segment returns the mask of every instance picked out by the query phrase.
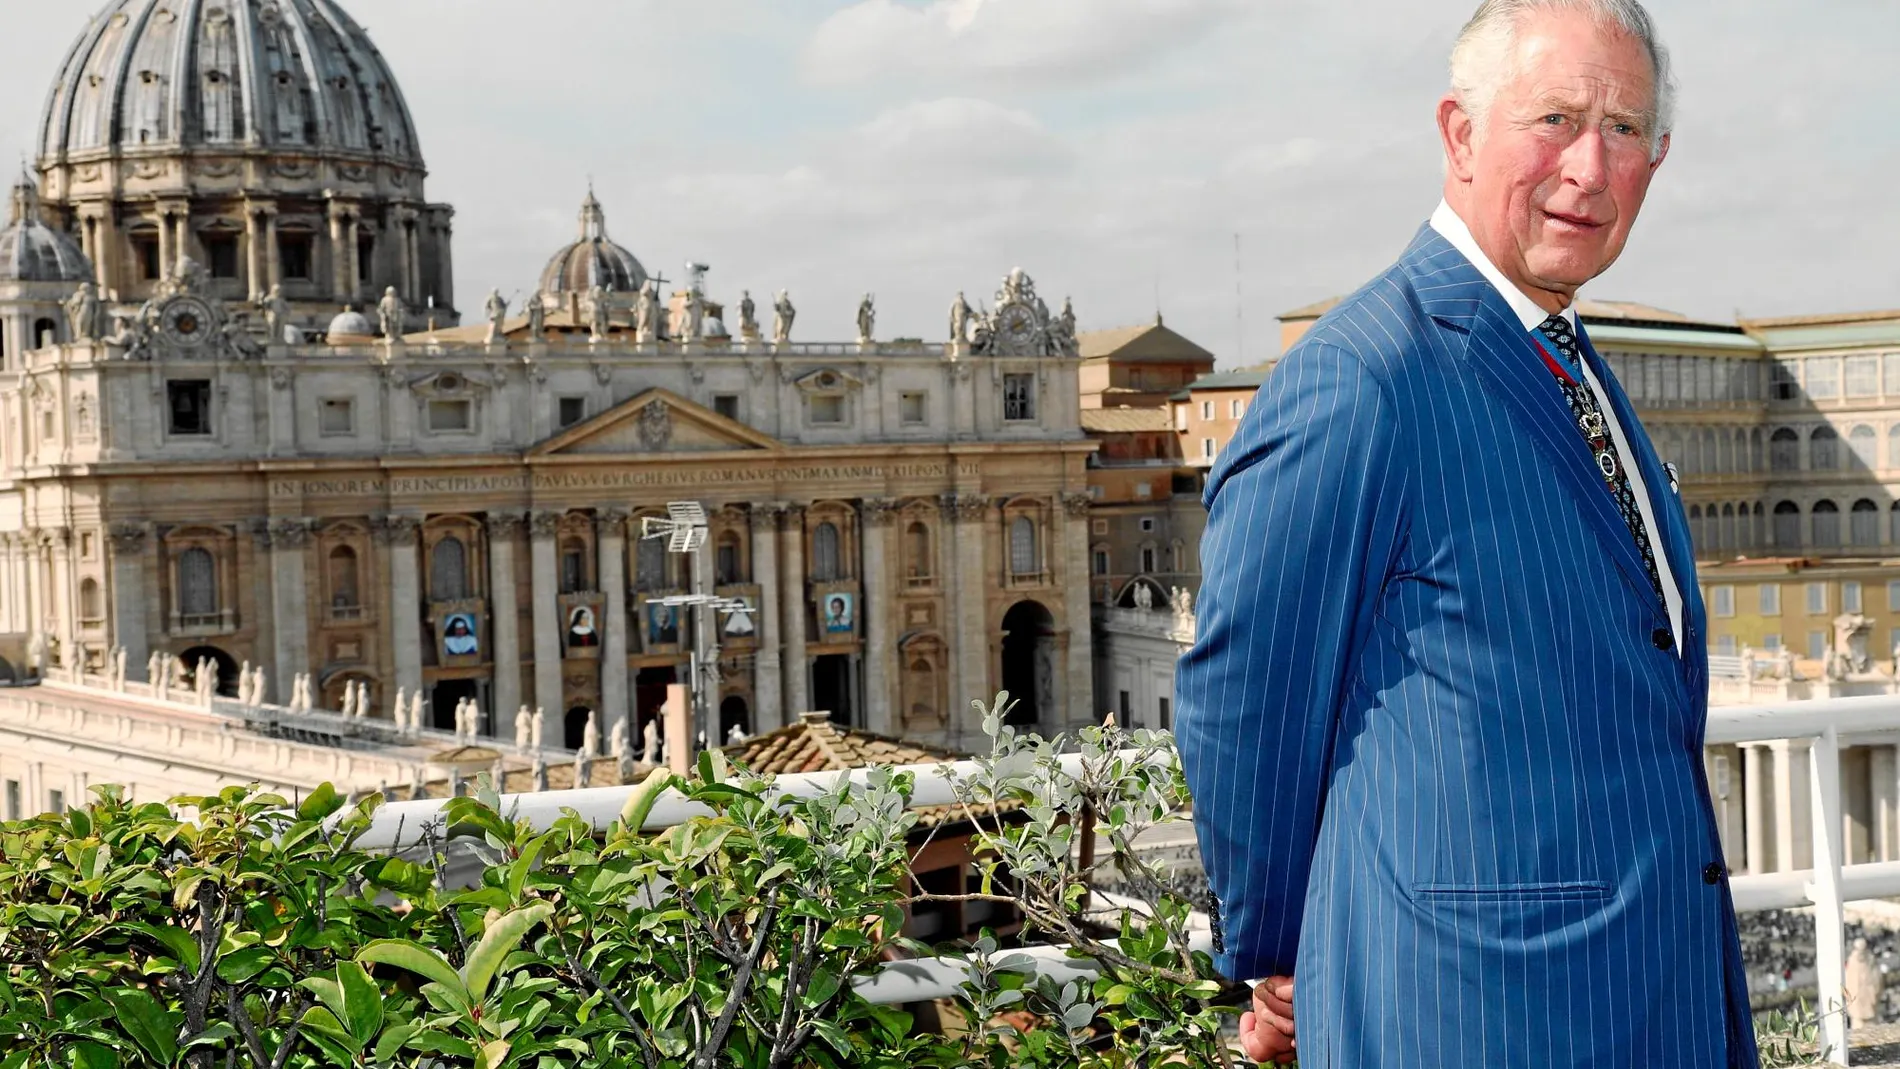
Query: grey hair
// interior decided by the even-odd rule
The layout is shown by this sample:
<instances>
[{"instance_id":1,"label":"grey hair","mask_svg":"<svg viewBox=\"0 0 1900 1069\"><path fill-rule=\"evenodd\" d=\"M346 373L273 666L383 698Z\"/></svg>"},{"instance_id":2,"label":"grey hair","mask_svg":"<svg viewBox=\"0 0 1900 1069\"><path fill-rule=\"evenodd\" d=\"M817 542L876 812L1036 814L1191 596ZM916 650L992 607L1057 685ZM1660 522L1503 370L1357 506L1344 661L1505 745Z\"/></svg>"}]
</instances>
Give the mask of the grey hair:
<instances>
[{"instance_id":1,"label":"grey hair","mask_svg":"<svg viewBox=\"0 0 1900 1069\"><path fill-rule=\"evenodd\" d=\"M1458 36L1450 60L1451 88L1459 103L1480 130L1484 128L1491 105L1505 77L1524 17L1538 11L1565 11L1581 13L1628 34L1644 47L1652 63L1654 90L1649 132L1652 156L1659 152L1661 139L1673 128L1676 88L1670 56L1641 0L1484 0Z\"/></svg>"}]
</instances>

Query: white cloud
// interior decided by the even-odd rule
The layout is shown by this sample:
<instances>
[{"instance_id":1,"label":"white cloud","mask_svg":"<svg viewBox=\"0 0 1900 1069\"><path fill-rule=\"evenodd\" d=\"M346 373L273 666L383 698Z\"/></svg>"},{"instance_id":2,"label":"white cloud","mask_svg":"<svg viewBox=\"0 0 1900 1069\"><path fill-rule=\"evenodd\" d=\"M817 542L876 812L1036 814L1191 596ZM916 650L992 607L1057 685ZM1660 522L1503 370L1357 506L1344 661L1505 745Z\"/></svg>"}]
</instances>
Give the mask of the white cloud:
<instances>
[{"instance_id":1,"label":"white cloud","mask_svg":"<svg viewBox=\"0 0 1900 1069\"><path fill-rule=\"evenodd\" d=\"M888 0L861 0L825 19L808 42L799 63L806 79L819 84L844 85L887 78L944 79L965 83L1001 80L1031 84L1120 75L1145 67L1150 59L1198 36L1223 17L1243 11L1242 0L931 0L920 7Z\"/></svg>"}]
</instances>

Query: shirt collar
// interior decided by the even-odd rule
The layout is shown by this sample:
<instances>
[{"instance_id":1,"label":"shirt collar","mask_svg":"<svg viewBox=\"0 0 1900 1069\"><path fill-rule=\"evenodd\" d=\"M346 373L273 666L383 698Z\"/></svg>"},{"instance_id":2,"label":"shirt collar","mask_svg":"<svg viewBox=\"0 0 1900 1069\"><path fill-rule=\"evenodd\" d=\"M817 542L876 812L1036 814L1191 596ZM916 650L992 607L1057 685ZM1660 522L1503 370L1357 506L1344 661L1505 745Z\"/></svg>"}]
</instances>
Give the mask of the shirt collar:
<instances>
[{"instance_id":1,"label":"shirt collar","mask_svg":"<svg viewBox=\"0 0 1900 1069\"><path fill-rule=\"evenodd\" d=\"M1520 320L1526 331L1536 331L1550 314L1506 278L1478 245L1467 224L1442 198L1430 221L1430 225L1473 265L1500 294ZM1574 330L1577 324L1574 300L1561 314Z\"/></svg>"}]
</instances>

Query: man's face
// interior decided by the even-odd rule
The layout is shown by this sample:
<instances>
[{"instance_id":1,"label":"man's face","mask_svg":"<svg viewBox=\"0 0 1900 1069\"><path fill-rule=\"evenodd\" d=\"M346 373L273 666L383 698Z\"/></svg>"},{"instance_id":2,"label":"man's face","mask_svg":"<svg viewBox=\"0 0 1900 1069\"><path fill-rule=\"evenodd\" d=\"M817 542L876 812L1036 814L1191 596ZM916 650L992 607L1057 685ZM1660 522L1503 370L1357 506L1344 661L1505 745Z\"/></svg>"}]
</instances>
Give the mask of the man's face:
<instances>
[{"instance_id":1,"label":"man's face","mask_svg":"<svg viewBox=\"0 0 1900 1069\"><path fill-rule=\"evenodd\" d=\"M1549 10L1524 16L1513 57L1481 130L1449 97L1439 109L1450 164L1447 194L1481 247L1503 274L1552 312L1567 306L1576 289L1606 270L1621 253L1667 145L1651 157L1655 81L1647 52L1635 38L1576 13Z\"/></svg>"}]
</instances>

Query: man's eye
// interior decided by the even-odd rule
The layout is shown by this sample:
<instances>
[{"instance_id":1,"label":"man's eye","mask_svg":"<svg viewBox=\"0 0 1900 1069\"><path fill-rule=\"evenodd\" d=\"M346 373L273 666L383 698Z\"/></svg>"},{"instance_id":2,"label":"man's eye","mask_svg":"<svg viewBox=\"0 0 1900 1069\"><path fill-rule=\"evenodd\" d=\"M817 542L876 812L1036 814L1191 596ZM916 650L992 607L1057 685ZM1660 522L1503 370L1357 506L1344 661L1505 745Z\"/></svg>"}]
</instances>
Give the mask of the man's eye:
<instances>
[{"instance_id":1,"label":"man's eye","mask_svg":"<svg viewBox=\"0 0 1900 1069\"><path fill-rule=\"evenodd\" d=\"M1565 119L1564 115L1554 113L1545 116L1542 121L1549 125L1557 125L1563 123Z\"/></svg>"}]
</instances>

